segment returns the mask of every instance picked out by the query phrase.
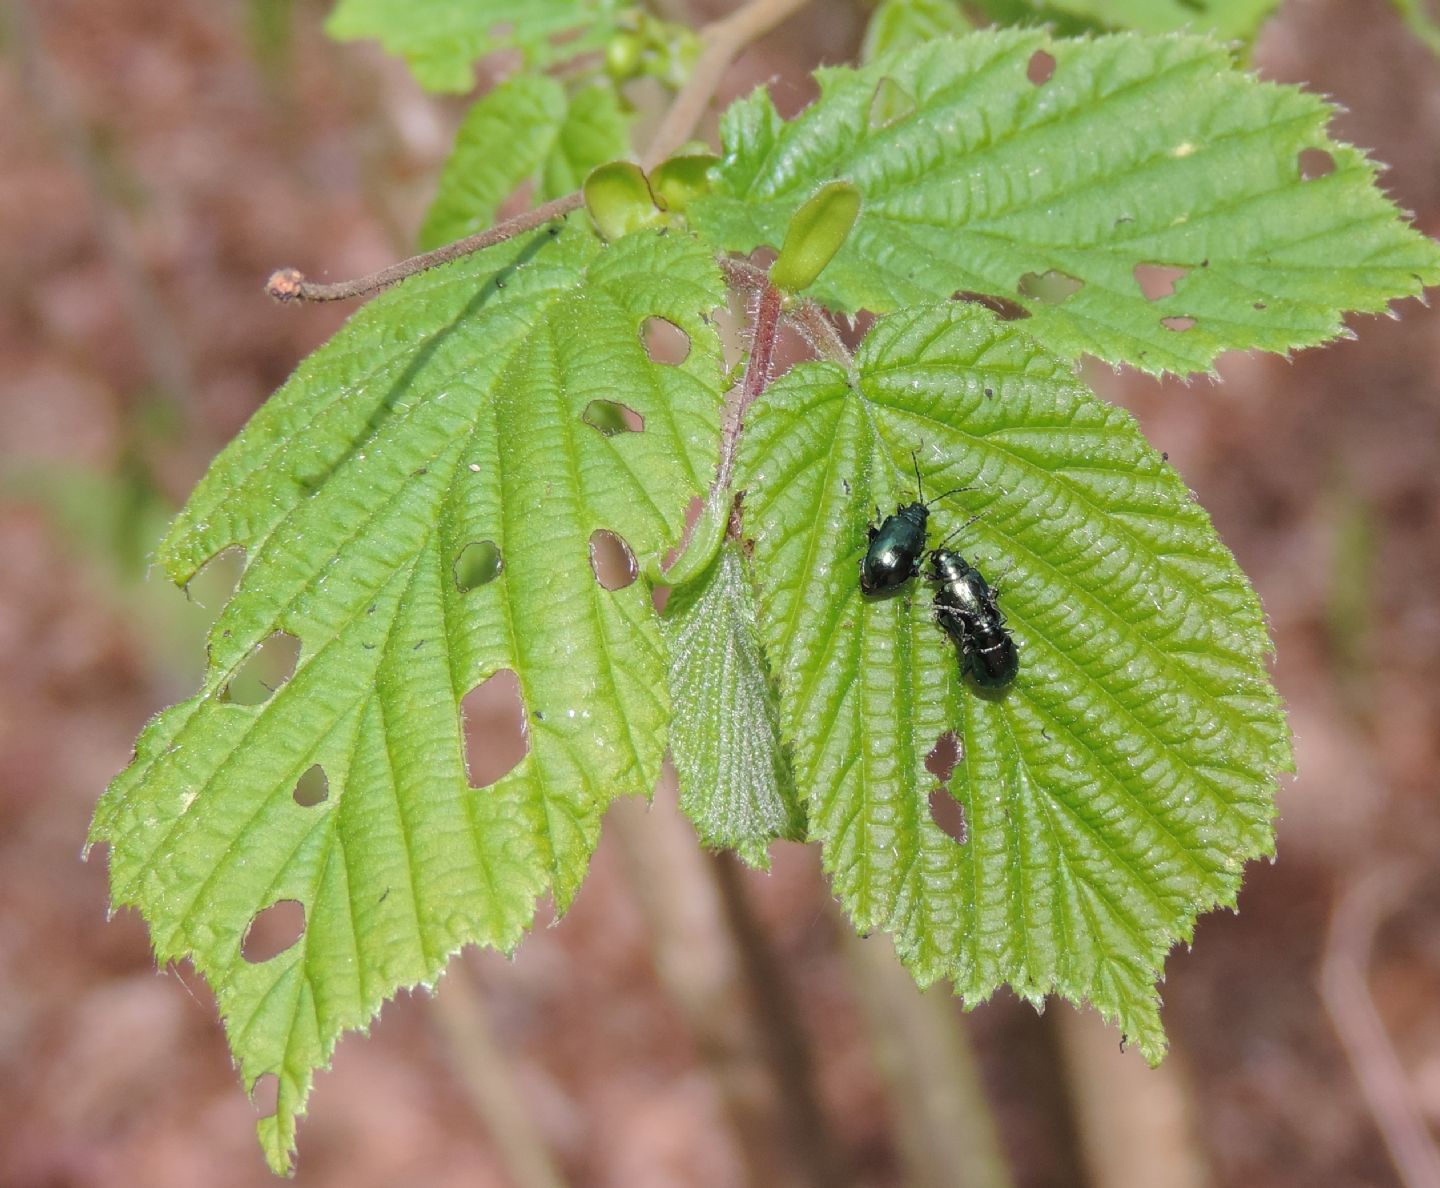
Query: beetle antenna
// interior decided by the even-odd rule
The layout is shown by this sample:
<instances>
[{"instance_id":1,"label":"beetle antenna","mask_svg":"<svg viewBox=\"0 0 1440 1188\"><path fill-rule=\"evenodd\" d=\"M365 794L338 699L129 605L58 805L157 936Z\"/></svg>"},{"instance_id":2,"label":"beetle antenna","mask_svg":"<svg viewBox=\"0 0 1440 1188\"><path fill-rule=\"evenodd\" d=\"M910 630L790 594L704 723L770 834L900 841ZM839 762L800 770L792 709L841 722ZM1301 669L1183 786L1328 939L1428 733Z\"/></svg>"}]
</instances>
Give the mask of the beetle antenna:
<instances>
[{"instance_id":1,"label":"beetle antenna","mask_svg":"<svg viewBox=\"0 0 1440 1188\"><path fill-rule=\"evenodd\" d=\"M947 545L967 529L983 517L986 513L984 510L972 516L964 523L941 542L933 552L937 552L945 550Z\"/></svg>"},{"instance_id":2,"label":"beetle antenna","mask_svg":"<svg viewBox=\"0 0 1440 1188\"><path fill-rule=\"evenodd\" d=\"M923 483L918 463L918 446L912 452L912 462L917 482L917 499L923 504L928 505L924 499L923 487Z\"/></svg>"},{"instance_id":3,"label":"beetle antenna","mask_svg":"<svg viewBox=\"0 0 1440 1188\"><path fill-rule=\"evenodd\" d=\"M1013 571L1014 565L1013 560L998 577L990 585L993 600L998 599L1001 592L1002 585Z\"/></svg>"},{"instance_id":4,"label":"beetle antenna","mask_svg":"<svg viewBox=\"0 0 1440 1188\"><path fill-rule=\"evenodd\" d=\"M970 486L957 487L940 495L931 500L924 502L927 508L934 503L939 502L948 497L974 489Z\"/></svg>"}]
</instances>

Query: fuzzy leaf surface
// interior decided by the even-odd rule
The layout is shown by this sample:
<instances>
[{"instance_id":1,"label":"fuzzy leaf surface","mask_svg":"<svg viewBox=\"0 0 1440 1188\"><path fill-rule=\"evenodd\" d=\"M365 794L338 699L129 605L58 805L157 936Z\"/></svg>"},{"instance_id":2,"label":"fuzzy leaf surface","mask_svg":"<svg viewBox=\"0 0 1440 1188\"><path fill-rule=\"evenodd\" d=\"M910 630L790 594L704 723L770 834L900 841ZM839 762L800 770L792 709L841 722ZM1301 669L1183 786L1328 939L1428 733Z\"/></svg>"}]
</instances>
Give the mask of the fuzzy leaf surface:
<instances>
[{"instance_id":1,"label":"fuzzy leaf surface","mask_svg":"<svg viewBox=\"0 0 1440 1188\"><path fill-rule=\"evenodd\" d=\"M1224 38L1251 38L1279 5L1279 0L1208 0L1204 5L1185 0L1048 0L1058 10L1112 29L1127 29L1145 33L1210 32Z\"/></svg>"},{"instance_id":2,"label":"fuzzy leaf surface","mask_svg":"<svg viewBox=\"0 0 1440 1188\"><path fill-rule=\"evenodd\" d=\"M943 977L972 1005L1006 984L1033 1002L1050 993L1091 1003L1156 1061L1165 1049L1154 985L1171 945L1190 937L1198 913L1234 902L1245 861L1272 852L1273 773L1290 765L1288 734L1264 664L1270 649L1258 600L1179 477L1145 442L1130 416L1090 395L1066 362L972 303L950 303L881 318L861 347L853 384L836 364L807 363L786 374L755 405L740 461L766 654L779 682L782 729L826 868L857 930L886 929L921 984ZM1020 675L1002 695L982 694L961 674L956 650L932 618L932 586L920 581L888 600L861 597L857 573L873 511L914 499L911 452L917 449L928 495L970 486L931 510L931 543L983 510L953 545L1003 590L998 601L1020 650ZM947 785L963 811L969 838L957 844L930 817L927 756L947 730L957 734L963 754Z\"/></svg>"},{"instance_id":3,"label":"fuzzy leaf surface","mask_svg":"<svg viewBox=\"0 0 1440 1188\"><path fill-rule=\"evenodd\" d=\"M796 839L804 836L804 819L781 742L776 698L758 634L754 596L746 560L738 547L727 542L704 577L673 594L664 619L670 655L671 748L680 784L680 802L706 846L735 848L752 866L768 867L767 847L776 838Z\"/></svg>"},{"instance_id":4,"label":"fuzzy leaf surface","mask_svg":"<svg viewBox=\"0 0 1440 1188\"><path fill-rule=\"evenodd\" d=\"M778 247L792 213L823 183L838 177L854 182L863 196L862 213L849 239L812 292L837 311L884 311L971 291L1022 305L1028 331L1047 348L1067 356L1090 355L1157 373L1206 371L1222 350L1255 348L1283 352L1340 335L1343 311L1375 311L1440 279L1440 247L1411 228L1375 185L1376 168L1361 152L1326 136L1333 107L1298 88L1262 83L1236 69L1224 50L1203 38L1118 35L1082 40L1054 39L1039 31L1002 30L943 40L854 69L820 70L821 97L792 121L783 121L763 89L732 106L724 117L715 192L691 208L691 223L719 246L746 253L762 243ZM1300 154L1307 149L1328 154L1333 171L1304 181ZM1042 49L1055 61L1049 80L1033 84L1026 73ZM1146 270L1167 270L1174 291L1145 290ZM909 98L899 116L884 97L897 92Z\"/></svg>"},{"instance_id":5,"label":"fuzzy leaf surface","mask_svg":"<svg viewBox=\"0 0 1440 1188\"><path fill-rule=\"evenodd\" d=\"M91 837L109 843L113 903L140 909L161 962L188 958L214 988L247 1090L264 1074L279 1075L278 1112L258 1125L271 1167L284 1171L315 1068L327 1064L342 1031L363 1027L398 988L433 983L458 948L472 942L512 950L547 891L563 911L582 880L606 804L620 795L649 793L659 775L668 724L664 643L643 582L605 590L592 572L591 534L607 529L644 557L679 539L686 505L713 468L720 401L720 347L705 317L724 295L713 261L691 238L642 234L602 249L586 232L539 233L409 280L365 307L279 390L216 461L165 538L159 557L171 579L184 584L211 556L238 546L249 558L237 590L210 633L208 674L197 696L158 715L140 736L135 759L101 799ZM459 703L468 691L505 668L516 674L528 728L528 755L489 787L471 787ZM261 705L236 704L225 691L254 649L278 630L301 644L294 675ZM241 946L255 916L282 899L304 906L301 938L269 961L247 961ZM677 367L652 363L642 343L642 324L658 315L689 333L692 351ZM644 431L606 436L583 418L593 400L621 401L644 417ZM456 562L476 541L498 548L499 574L465 591ZM320 804L299 803L296 781L319 764L329 787Z\"/></svg>"},{"instance_id":6,"label":"fuzzy leaf surface","mask_svg":"<svg viewBox=\"0 0 1440 1188\"><path fill-rule=\"evenodd\" d=\"M518 49L531 66L542 66L602 47L615 30L620 0L339 0L326 24L327 33L339 40L376 39L390 52L403 56L419 83L429 91L462 93L474 86L474 63L497 50Z\"/></svg>"},{"instance_id":7,"label":"fuzzy leaf surface","mask_svg":"<svg viewBox=\"0 0 1440 1188\"><path fill-rule=\"evenodd\" d=\"M498 85L470 109L460 127L420 234L420 248L427 250L491 227L502 202L524 182L532 182L537 204L578 190L591 168L624 155L628 148L628 123L613 88L599 83L585 86L570 97L561 83L546 75L520 74Z\"/></svg>"}]
</instances>

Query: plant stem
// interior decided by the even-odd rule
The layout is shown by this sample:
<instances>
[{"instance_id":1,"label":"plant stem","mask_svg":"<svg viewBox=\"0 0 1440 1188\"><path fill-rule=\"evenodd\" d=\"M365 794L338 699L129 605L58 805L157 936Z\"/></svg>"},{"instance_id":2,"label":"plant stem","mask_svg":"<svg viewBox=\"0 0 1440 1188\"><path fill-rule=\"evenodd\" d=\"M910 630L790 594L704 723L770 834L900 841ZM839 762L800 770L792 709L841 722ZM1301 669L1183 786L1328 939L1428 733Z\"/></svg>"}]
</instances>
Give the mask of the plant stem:
<instances>
[{"instance_id":1,"label":"plant stem","mask_svg":"<svg viewBox=\"0 0 1440 1188\"><path fill-rule=\"evenodd\" d=\"M663 778L653 808L632 799L616 803L607 817L606 828L618 843L627 882L644 919L657 978L668 999L683 1020L727 1117L745 1188L800 1188L800 1178L791 1170L776 1090L765 1074L763 1046L747 1007L739 960L716 889L694 837L677 808L673 774Z\"/></svg>"},{"instance_id":2,"label":"plant stem","mask_svg":"<svg viewBox=\"0 0 1440 1188\"><path fill-rule=\"evenodd\" d=\"M517 1188L564 1188L565 1184L524 1101L517 1092L511 1067L497 1039L482 989L475 982L473 972L464 961L457 958L436 995L434 1005L438 1031L446 1053L476 1113L486 1129L497 1156Z\"/></svg>"},{"instance_id":3,"label":"plant stem","mask_svg":"<svg viewBox=\"0 0 1440 1188\"><path fill-rule=\"evenodd\" d=\"M783 966L750 903L745 888L745 872L732 852L709 852L709 865L741 964L741 970L750 995L753 1015L763 1040L762 1048L780 1091L784 1128L804 1179L815 1188L843 1188L855 1179L846 1159L844 1149L830 1127L816 1089L813 1053Z\"/></svg>"},{"instance_id":4,"label":"plant stem","mask_svg":"<svg viewBox=\"0 0 1440 1188\"><path fill-rule=\"evenodd\" d=\"M751 349L741 384L728 396L722 427L720 458L712 491L712 497L728 490L731 484L746 412L767 385L771 371L780 322L783 295L766 280L760 292L754 315Z\"/></svg>"},{"instance_id":5,"label":"plant stem","mask_svg":"<svg viewBox=\"0 0 1440 1188\"><path fill-rule=\"evenodd\" d=\"M1409 1188L1423 1188L1440 1183L1440 1153L1428 1127L1420 1096L1396 1049L1369 988L1369 971L1376 934L1389 916L1406 900L1423 868L1417 861L1391 860L1356 878L1341 895L1334 909L1319 977L1320 993L1347 1055L1365 1100L1402 1182Z\"/></svg>"},{"instance_id":6,"label":"plant stem","mask_svg":"<svg viewBox=\"0 0 1440 1188\"><path fill-rule=\"evenodd\" d=\"M704 27L700 33L702 48L693 72L680 91L663 119L642 159L642 166L648 171L678 149L690 138L712 99L726 70L741 50L802 8L809 0L750 0L733 13Z\"/></svg>"},{"instance_id":7,"label":"plant stem","mask_svg":"<svg viewBox=\"0 0 1440 1188\"><path fill-rule=\"evenodd\" d=\"M695 68L666 113L641 161L647 170L670 155L689 138L713 96L726 69L742 49L804 6L810 0L751 0L736 11L700 30L702 49ZM577 191L520 214L479 233L398 262L358 279L332 283L311 282L296 268L282 268L270 275L265 291L277 301L325 302L366 296L416 274L482 250L569 214L583 204L583 195Z\"/></svg>"},{"instance_id":8,"label":"plant stem","mask_svg":"<svg viewBox=\"0 0 1440 1188\"><path fill-rule=\"evenodd\" d=\"M486 230L425 253L403 260L373 273L352 280L328 284L308 281L296 268L278 269L267 281L266 290L271 297L282 302L298 300L313 302L333 301L368 295L408 277L492 246L566 215L582 205L582 196L576 192L517 215Z\"/></svg>"},{"instance_id":9,"label":"plant stem","mask_svg":"<svg viewBox=\"0 0 1440 1188\"><path fill-rule=\"evenodd\" d=\"M860 940L847 920L836 921L851 973L850 982L862 1011L877 1064L886 1081L905 1184L923 1184L930 1188L1011 1188L1013 1180L1002 1149L997 1121L990 1105L959 1005L948 989L940 985L922 993L896 957L892 943L881 935Z\"/></svg>"},{"instance_id":10,"label":"plant stem","mask_svg":"<svg viewBox=\"0 0 1440 1188\"><path fill-rule=\"evenodd\" d=\"M819 357L838 363L849 371L853 366L853 356L841 337L829 314L814 301L807 299L794 299L782 308L782 317L797 330ZM730 286L757 297L769 286L768 275L765 270L747 261L731 257L721 259L719 263Z\"/></svg>"}]
</instances>

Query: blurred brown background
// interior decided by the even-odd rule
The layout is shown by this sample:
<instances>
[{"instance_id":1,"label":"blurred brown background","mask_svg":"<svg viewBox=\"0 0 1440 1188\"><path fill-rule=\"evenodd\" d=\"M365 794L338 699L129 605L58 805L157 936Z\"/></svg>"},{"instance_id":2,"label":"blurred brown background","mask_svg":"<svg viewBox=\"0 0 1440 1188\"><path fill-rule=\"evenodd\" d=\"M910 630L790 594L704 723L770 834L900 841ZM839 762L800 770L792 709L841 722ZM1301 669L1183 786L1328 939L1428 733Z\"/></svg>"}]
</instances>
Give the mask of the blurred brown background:
<instances>
[{"instance_id":1,"label":"blurred brown background","mask_svg":"<svg viewBox=\"0 0 1440 1188\"><path fill-rule=\"evenodd\" d=\"M1154 1074L1091 1017L1057 1003L1042 1017L1005 995L966 1016L941 992L921 998L895 979L883 939L849 941L810 850L780 844L768 877L701 856L663 787L654 806L618 805L578 904L560 925L539 928L513 961L472 953L431 998L406 996L389 1006L369 1039L346 1038L300 1129L300 1185L1094 1185L1385 1185L1401 1183L1385 1135L1414 1184L1440 1184L1432 1143L1440 1112L1440 753L1440 314L1409 301L1400 320L1357 319L1359 339L1294 358L1228 358L1221 387L1098 376L1187 477L1260 590L1276 631L1278 683L1290 706L1302 775L1281 788L1280 862L1252 868L1239 915L1214 914L1170 961L1164 991L1174 1055ZM323 0L6 0L0 17L0 818L0 1185L267 1185L252 1122L206 990L186 971L155 973L143 927L130 912L107 923L104 863L79 860L88 814L149 714L193 690L208 611L144 572L166 515L257 405L348 311L272 306L259 285L281 263L338 279L405 255L462 104L423 97L397 61L322 38ZM1393 166L1385 184L1428 234L1440 234L1440 67L1381 0L1290 0L1259 42L1255 64L1270 78L1307 83L1348 107L1337 130ZM736 69L730 92L776 75L782 105L802 103L808 67L851 55L862 25L860 8L830 0L781 28ZM985 1155L994 1134L1010 1173Z\"/></svg>"}]
</instances>

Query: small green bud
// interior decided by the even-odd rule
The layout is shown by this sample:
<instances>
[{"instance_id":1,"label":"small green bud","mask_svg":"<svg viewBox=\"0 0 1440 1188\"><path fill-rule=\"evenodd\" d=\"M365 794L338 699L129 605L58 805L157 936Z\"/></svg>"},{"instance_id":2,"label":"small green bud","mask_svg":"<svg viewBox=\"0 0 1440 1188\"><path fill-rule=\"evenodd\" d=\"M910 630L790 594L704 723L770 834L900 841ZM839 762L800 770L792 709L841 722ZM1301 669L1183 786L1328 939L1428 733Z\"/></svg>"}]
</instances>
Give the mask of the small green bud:
<instances>
[{"instance_id":1,"label":"small green bud","mask_svg":"<svg viewBox=\"0 0 1440 1188\"><path fill-rule=\"evenodd\" d=\"M597 167L586 178L583 188L586 207L601 236L609 242L639 229L660 224L663 220L643 171L633 162L615 161Z\"/></svg>"},{"instance_id":2,"label":"small green bud","mask_svg":"<svg viewBox=\"0 0 1440 1188\"><path fill-rule=\"evenodd\" d=\"M770 273L772 283L782 291L793 294L809 287L829 263L849 236L860 209L860 192L851 182L841 180L827 183L796 211L787 228L783 245Z\"/></svg>"},{"instance_id":3,"label":"small green bud","mask_svg":"<svg viewBox=\"0 0 1440 1188\"><path fill-rule=\"evenodd\" d=\"M663 208L672 212L683 212L694 199L708 192L710 188L709 171L720 159L710 153L671 157L651 172L649 180L652 191Z\"/></svg>"},{"instance_id":4,"label":"small green bud","mask_svg":"<svg viewBox=\"0 0 1440 1188\"><path fill-rule=\"evenodd\" d=\"M636 34L622 31L611 38L605 48L605 69L613 79L624 81L635 77L642 71L644 44Z\"/></svg>"}]
</instances>

